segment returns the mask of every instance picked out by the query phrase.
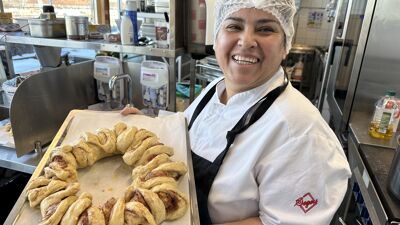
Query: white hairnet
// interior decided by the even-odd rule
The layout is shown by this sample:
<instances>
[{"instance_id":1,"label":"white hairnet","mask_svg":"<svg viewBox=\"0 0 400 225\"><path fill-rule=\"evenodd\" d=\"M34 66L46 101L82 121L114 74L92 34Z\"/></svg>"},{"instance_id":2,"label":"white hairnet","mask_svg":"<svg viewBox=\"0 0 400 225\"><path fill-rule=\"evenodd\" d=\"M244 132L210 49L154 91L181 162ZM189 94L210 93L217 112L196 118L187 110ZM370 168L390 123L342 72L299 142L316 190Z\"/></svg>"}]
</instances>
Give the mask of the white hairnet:
<instances>
[{"instance_id":1,"label":"white hairnet","mask_svg":"<svg viewBox=\"0 0 400 225\"><path fill-rule=\"evenodd\" d=\"M293 19L296 12L296 9L294 0L217 0L216 5L215 15L214 40L214 45L222 23L227 17L233 13L238 11L244 8L254 8L263 10L270 13L277 18L285 34L286 38L285 42L286 50L285 48L287 54L291 48L291 44L294 34L294 30Z\"/></svg>"}]
</instances>

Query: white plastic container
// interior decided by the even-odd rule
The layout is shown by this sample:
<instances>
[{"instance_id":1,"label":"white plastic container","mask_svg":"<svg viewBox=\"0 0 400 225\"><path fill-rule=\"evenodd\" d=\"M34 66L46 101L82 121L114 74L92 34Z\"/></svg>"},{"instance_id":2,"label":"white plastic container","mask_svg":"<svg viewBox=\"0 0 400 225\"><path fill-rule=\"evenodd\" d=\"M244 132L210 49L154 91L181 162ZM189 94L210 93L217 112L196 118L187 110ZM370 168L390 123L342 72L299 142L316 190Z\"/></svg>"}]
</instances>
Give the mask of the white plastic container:
<instances>
[{"instance_id":1,"label":"white plastic container","mask_svg":"<svg viewBox=\"0 0 400 225\"><path fill-rule=\"evenodd\" d=\"M168 70L168 65L165 63L157 61L143 61L141 65L141 75L140 80L142 87L143 104L148 107L158 109L166 109L168 105L168 98L169 100L168 91L168 77L169 79Z\"/></svg>"},{"instance_id":2,"label":"white plastic container","mask_svg":"<svg viewBox=\"0 0 400 225\"><path fill-rule=\"evenodd\" d=\"M124 45L134 45L138 44L138 37L137 16L137 2L133 0L127 0L126 3L126 9L124 14L121 18L121 43Z\"/></svg>"},{"instance_id":3,"label":"white plastic container","mask_svg":"<svg viewBox=\"0 0 400 225\"><path fill-rule=\"evenodd\" d=\"M122 74L122 65L119 59L117 58L106 56L97 56L94 65L94 77L97 81L97 85L98 95L99 99L106 102L111 101L111 99L118 99L123 100L123 83L122 79L118 84L117 82L117 87L113 91L111 96L110 91L108 87L109 80L115 75Z\"/></svg>"}]
</instances>

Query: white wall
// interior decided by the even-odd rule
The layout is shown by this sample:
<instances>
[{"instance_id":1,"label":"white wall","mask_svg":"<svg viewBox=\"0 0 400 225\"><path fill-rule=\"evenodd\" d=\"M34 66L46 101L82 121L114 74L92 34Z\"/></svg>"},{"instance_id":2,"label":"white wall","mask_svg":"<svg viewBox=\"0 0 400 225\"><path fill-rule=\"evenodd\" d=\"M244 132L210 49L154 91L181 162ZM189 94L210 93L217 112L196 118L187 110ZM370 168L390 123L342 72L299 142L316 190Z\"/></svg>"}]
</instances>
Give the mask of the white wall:
<instances>
[{"instance_id":1,"label":"white wall","mask_svg":"<svg viewBox=\"0 0 400 225\"><path fill-rule=\"evenodd\" d=\"M329 42L331 37L333 22L327 22L327 12L325 9L327 4L331 0L302 0L300 9L297 13L295 17L295 31L294 44L301 44L315 46L319 46L328 47ZM323 12L323 17L322 22L320 27L312 27L308 25L310 12Z\"/></svg>"}]
</instances>

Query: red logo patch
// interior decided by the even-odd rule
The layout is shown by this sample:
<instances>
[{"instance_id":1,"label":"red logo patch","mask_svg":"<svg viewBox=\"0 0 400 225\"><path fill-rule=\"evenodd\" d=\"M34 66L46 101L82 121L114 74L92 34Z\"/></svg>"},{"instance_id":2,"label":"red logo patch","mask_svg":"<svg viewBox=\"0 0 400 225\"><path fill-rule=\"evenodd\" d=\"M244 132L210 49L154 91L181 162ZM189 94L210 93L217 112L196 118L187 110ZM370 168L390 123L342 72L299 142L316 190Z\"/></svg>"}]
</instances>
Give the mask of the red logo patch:
<instances>
[{"instance_id":1,"label":"red logo patch","mask_svg":"<svg viewBox=\"0 0 400 225\"><path fill-rule=\"evenodd\" d=\"M302 209L304 213L306 213L312 209L312 208L318 204L318 199L314 199L314 198L309 192L301 197L299 197L296 201L295 205L293 206L298 206Z\"/></svg>"}]
</instances>

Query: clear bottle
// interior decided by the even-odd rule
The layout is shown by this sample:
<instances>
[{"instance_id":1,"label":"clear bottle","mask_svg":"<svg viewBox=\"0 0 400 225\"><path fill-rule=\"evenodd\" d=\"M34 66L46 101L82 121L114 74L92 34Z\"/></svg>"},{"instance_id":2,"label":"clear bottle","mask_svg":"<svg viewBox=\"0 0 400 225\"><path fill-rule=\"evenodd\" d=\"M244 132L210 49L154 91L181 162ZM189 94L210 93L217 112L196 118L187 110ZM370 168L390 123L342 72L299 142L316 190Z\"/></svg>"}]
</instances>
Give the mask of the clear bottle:
<instances>
[{"instance_id":1,"label":"clear bottle","mask_svg":"<svg viewBox=\"0 0 400 225\"><path fill-rule=\"evenodd\" d=\"M390 139L393 135L393 128L394 118L397 111L398 107L395 97L394 97L396 93L393 91L387 91L386 95L378 100L375 106L375 110L374 115L370 124L369 131L370 136L381 139Z\"/></svg>"}]
</instances>

